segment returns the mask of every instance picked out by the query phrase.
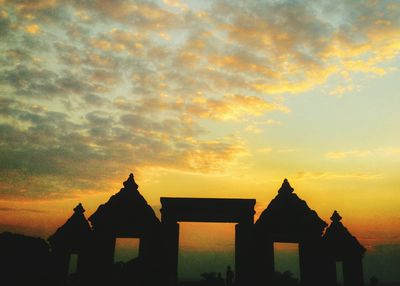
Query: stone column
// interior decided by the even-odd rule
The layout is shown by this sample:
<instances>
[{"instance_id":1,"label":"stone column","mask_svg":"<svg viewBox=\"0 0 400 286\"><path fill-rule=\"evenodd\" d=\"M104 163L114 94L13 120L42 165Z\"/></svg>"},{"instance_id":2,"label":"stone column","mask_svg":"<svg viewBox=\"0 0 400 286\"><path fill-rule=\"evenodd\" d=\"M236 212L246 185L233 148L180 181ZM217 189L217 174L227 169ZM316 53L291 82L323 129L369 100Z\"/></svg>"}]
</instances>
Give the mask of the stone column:
<instances>
[{"instance_id":1,"label":"stone column","mask_svg":"<svg viewBox=\"0 0 400 286\"><path fill-rule=\"evenodd\" d=\"M178 279L178 270L177 272L178 264L179 242L179 224L175 222L166 222L162 224L163 238L163 257L164 276L167 282L167 286L173 286L177 285Z\"/></svg>"},{"instance_id":2,"label":"stone column","mask_svg":"<svg viewBox=\"0 0 400 286\"><path fill-rule=\"evenodd\" d=\"M236 224L235 229L236 234L235 241L235 285L252 285L254 277L253 273L254 269L253 265L254 259L253 248L253 225L245 223Z\"/></svg>"},{"instance_id":3,"label":"stone column","mask_svg":"<svg viewBox=\"0 0 400 286\"><path fill-rule=\"evenodd\" d=\"M260 235L254 237L253 244L253 249L254 259L253 263L254 269L254 285L261 286L269 285L273 285L274 273L274 248L272 239L266 236Z\"/></svg>"},{"instance_id":4,"label":"stone column","mask_svg":"<svg viewBox=\"0 0 400 286\"><path fill-rule=\"evenodd\" d=\"M89 270L95 281L99 282L104 283L110 279L113 268L114 259L115 243L116 239L114 235L110 233L96 233L94 236L93 242L90 248L91 264L90 270Z\"/></svg>"},{"instance_id":5,"label":"stone column","mask_svg":"<svg viewBox=\"0 0 400 286\"><path fill-rule=\"evenodd\" d=\"M299 249L300 271L300 277L302 284L312 286L328 285L326 276L329 271L327 262L323 257L323 252L320 240L315 239L311 240L303 241L299 243Z\"/></svg>"},{"instance_id":6,"label":"stone column","mask_svg":"<svg viewBox=\"0 0 400 286\"><path fill-rule=\"evenodd\" d=\"M336 286L338 282L337 271L337 265L335 260L334 260L330 257L325 257L324 260L324 264L326 268L325 273L325 285L328 286Z\"/></svg>"},{"instance_id":7,"label":"stone column","mask_svg":"<svg viewBox=\"0 0 400 286\"><path fill-rule=\"evenodd\" d=\"M362 257L356 256L346 257L343 262L343 278L344 286L364 286L362 259Z\"/></svg>"},{"instance_id":8,"label":"stone column","mask_svg":"<svg viewBox=\"0 0 400 286\"><path fill-rule=\"evenodd\" d=\"M52 265L53 273L57 279L61 279L66 277L68 274L70 258L70 255L67 250L61 250L57 249L52 251Z\"/></svg>"}]
</instances>

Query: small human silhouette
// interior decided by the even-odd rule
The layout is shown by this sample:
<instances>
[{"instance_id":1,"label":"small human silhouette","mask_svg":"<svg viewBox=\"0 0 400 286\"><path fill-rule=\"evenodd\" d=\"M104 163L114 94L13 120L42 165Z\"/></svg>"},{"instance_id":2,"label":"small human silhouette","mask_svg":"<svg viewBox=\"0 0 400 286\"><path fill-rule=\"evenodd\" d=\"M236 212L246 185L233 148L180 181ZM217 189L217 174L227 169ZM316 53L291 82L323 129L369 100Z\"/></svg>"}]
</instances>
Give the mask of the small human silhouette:
<instances>
[{"instance_id":1,"label":"small human silhouette","mask_svg":"<svg viewBox=\"0 0 400 286\"><path fill-rule=\"evenodd\" d=\"M231 286L233 285L234 273L233 271L232 271L230 266L227 266L226 275L226 286Z\"/></svg>"}]
</instances>

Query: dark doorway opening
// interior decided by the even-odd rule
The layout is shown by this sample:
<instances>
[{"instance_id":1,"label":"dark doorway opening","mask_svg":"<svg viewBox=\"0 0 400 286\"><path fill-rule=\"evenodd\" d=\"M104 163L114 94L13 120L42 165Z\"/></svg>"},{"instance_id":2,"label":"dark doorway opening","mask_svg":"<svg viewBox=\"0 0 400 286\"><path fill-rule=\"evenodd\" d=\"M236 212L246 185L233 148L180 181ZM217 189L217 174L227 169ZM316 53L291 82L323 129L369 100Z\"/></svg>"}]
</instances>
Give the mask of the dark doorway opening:
<instances>
[{"instance_id":1,"label":"dark doorway opening","mask_svg":"<svg viewBox=\"0 0 400 286\"><path fill-rule=\"evenodd\" d=\"M300 280L300 271L299 248L299 243L282 243L274 242L274 258L275 272L278 272L282 274L286 273L286 275L291 275L291 277Z\"/></svg>"},{"instance_id":2,"label":"dark doorway opening","mask_svg":"<svg viewBox=\"0 0 400 286\"><path fill-rule=\"evenodd\" d=\"M115 244L114 261L115 262L127 262L133 259L138 257L139 251L139 243L140 239L138 238L116 238Z\"/></svg>"},{"instance_id":3,"label":"dark doorway opening","mask_svg":"<svg viewBox=\"0 0 400 286\"><path fill-rule=\"evenodd\" d=\"M339 285L344 285L343 282L344 284L343 275L343 262L339 261L337 261L336 264L336 284Z\"/></svg>"},{"instance_id":4,"label":"dark doorway opening","mask_svg":"<svg viewBox=\"0 0 400 286\"><path fill-rule=\"evenodd\" d=\"M72 274L77 272L78 260L78 254L76 254L72 253L70 256L69 260L68 273L68 274Z\"/></svg>"},{"instance_id":5,"label":"dark doorway opening","mask_svg":"<svg viewBox=\"0 0 400 286\"><path fill-rule=\"evenodd\" d=\"M227 266L231 266L231 269L235 269L235 223L229 223L181 222L180 224L178 267L178 281L184 282L191 281L197 281L206 279L200 275L204 273L208 274L215 273L216 278L220 272L221 277L225 279Z\"/></svg>"}]
</instances>

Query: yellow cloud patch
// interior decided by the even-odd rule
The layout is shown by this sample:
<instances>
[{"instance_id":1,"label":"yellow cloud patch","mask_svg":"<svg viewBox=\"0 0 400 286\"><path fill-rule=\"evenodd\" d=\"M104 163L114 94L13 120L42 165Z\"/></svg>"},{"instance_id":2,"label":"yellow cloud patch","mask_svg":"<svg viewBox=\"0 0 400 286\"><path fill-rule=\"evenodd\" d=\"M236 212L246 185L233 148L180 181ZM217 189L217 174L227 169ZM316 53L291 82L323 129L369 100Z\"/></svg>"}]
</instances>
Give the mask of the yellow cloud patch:
<instances>
[{"instance_id":1,"label":"yellow cloud patch","mask_svg":"<svg viewBox=\"0 0 400 286\"><path fill-rule=\"evenodd\" d=\"M259 62L255 59L245 58L247 57L236 55L210 55L208 59L209 63L223 69L230 71L242 72L253 73L259 74L270 78L274 78L278 75L268 67Z\"/></svg>"},{"instance_id":2,"label":"yellow cloud patch","mask_svg":"<svg viewBox=\"0 0 400 286\"><path fill-rule=\"evenodd\" d=\"M42 10L53 7L57 4L58 1L54 0L39 0L37 1L20 1L15 5L17 9L18 10L22 13L32 12L40 10Z\"/></svg>"},{"instance_id":3,"label":"yellow cloud patch","mask_svg":"<svg viewBox=\"0 0 400 286\"><path fill-rule=\"evenodd\" d=\"M105 51L109 51L112 47L112 43L108 41L104 40L96 39L92 39L91 43L93 47L94 47L101 50Z\"/></svg>"},{"instance_id":4,"label":"yellow cloud patch","mask_svg":"<svg viewBox=\"0 0 400 286\"><path fill-rule=\"evenodd\" d=\"M254 96L234 95L226 95L220 99L204 99L202 103L197 97L186 109L192 114L204 118L209 118L221 120L237 120L244 116L258 116L266 112L276 110L284 112L289 112L290 110L285 106L280 104L268 102L259 97Z\"/></svg>"},{"instance_id":5,"label":"yellow cloud patch","mask_svg":"<svg viewBox=\"0 0 400 286\"><path fill-rule=\"evenodd\" d=\"M0 12L0 18L8 18L9 15L8 15L7 11L3 10Z\"/></svg>"},{"instance_id":6,"label":"yellow cloud patch","mask_svg":"<svg viewBox=\"0 0 400 286\"><path fill-rule=\"evenodd\" d=\"M365 157L371 154L371 151L365 151L356 150L352 151L345 151L329 152L325 154L325 157L331 159L342 159L350 157Z\"/></svg>"},{"instance_id":7,"label":"yellow cloud patch","mask_svg":"<svg viewBox=\"0 0 400 286\"><path fill-rule=\"evenodd\" d=\"M220 141L200 141L196 142L198 148L185 153L183 157L184 161L188 168L205 173L219 172L223 171L230 165L234 164L238 156L248 155L246 149L244 145L240 140L238 142L237 138L231 138L227 137Z\"/></svg>"},{"instance_id":8,"label":"yellow cloud patch","mask_svg":"<svg viewBox=\"0 0 400 286\"><path fill-rule=\"evenodd\" d=\"M378 179L382 178L382 174L361 173L347 173L325 172L304 172L302 171L295 174L296 179L322 179L320 180L327 179L351 179L349 180L359 179L363 180Z\"/></svg>"},{"instance_id":9,"label":"yellow cloud patch","mask_svg":"<svg viewBox=\"0 0 400 286\"><path fill-rule=\"evenodd\" d=\"M400 155L400 148L384 147L386 148L379 148L368 150L359 150L341 151L337 151L329 152L325 154L325 157L329 159L338 159L355 158L375 156L393 156Z\"/></svg>"},{"instance_id":10,"label":"yellow cloud patch","mask_svg":"<svg viewBox=\"0 0 400 286\"><path fill-rule=\"evenodd\" d=\"M36 24L33 24L25 26L25 31L32 34L37 34L40 30L40 29L39 25Z\"/></svg>"}]
</instances>

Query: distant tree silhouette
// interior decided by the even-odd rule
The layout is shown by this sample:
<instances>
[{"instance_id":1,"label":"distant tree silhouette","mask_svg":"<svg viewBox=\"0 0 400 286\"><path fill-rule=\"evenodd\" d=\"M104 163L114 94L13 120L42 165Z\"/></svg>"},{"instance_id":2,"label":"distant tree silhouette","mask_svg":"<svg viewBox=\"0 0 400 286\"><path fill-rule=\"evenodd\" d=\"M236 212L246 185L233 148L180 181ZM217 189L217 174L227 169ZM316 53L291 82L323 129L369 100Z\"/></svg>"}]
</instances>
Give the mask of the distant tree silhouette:
<instances>
[{"instance_id":1,"label":"distant tree silhouette","mask_svg":"<svg viewBox=\"0 0 400 286\"><path fill-rule=\"evenodd\" d=\"M300 285L300 281L296 278L293 277L293 273L290 271L284 271L283 273L276 271L275 274L274 285L277 286L298 286Z\"/></svg>"}]
</instances>

